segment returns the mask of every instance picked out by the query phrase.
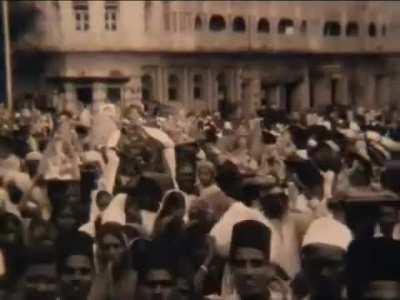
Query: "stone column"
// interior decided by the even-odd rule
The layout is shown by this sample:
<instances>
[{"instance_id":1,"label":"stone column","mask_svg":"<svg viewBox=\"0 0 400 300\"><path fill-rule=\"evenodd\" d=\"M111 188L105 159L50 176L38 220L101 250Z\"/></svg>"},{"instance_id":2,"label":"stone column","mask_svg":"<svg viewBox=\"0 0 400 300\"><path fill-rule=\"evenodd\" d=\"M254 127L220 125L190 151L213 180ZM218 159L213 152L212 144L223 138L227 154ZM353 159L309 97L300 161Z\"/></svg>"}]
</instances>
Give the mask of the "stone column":
<instances>
[{"instance_id":1,"label":"stone column","mask_svg":"<svg viewBox=\"0 0 400 300\"><path fill-rule=\"evenodd\" d=\"M216 83L213 77L213 70L210 68L208 68L207 71L206 91L207 97L207 105L208 109L212 110L214 109L214 105L215 91Z\"/></svg>"},{"instance_id":2,"label":"stone column","mask_svg":"<svg viewBox=\"0 0 400 300\"><path fill-rule=\"evenodd\" d=\"M182 90L182 97L183 105L187 108L189 108L192 102L192 101L191 92L190 94L191 89L190 87L192 83L192 80L189 79L189 75L188 68L183 66Z\"/></svg>"},{"instance_id":3,"label":"stone column","mask_svg":"<svg viewBox=\"0 0 400 300\"><path fill-rule=\"evenodd\" d=\"M389 81L387 76L383 76L385 77L377 77L376 80L376 91L375 108L383 108L388 106L389 105L390 93L390 86Z\"/></svg>"},{"instance_id":4,"label":"stone column","mask_svg":"<svg viewBox=\"0 0 400 300\"><path fill-rule=\"evenodd\" d=\"M375 77L372 73L367 73L363 78L363 86L365 87L364 94L362 98L362 103L364 103L366 108L370 109L374 108L376 99L377 92L376 89L376 82Z\"/></svg>"},{"instance_id":5,"label":"stone column","mask_svg":"<svg viewBox=\"0 0 400 300\"><path fill-rule=\"evenodd\" d=\"M296 112L303 111L309 108L310 106L310 92L309 88L310 86L309 81L308 70L304 67L303 74L303 80L296 84L293 91L292 96L292 112Z\"/></svg>"},{"instance_id":6,"label":"stone column","mask_svg":"<svg viewBox=\"0 0 400 300\"><path fill-rule=\"evenodd\" d=\"M348 96L348 79L346 75L342 74L338 81L337 92L338 104L346 105L349 103Z\"/></svg>"},{"instance_id":7,"label":"stone column","mask_svg":"<svg viewBox=\"0 0 400 300\"><path fill-rule=\"evenodd\" d=\"M157 69L157 75L153 83L153 91L157 99L160 103L164 102L164 95L163 91L164 87L163 78L163 67L159 66Z\"/></svg>"},{"instance_id":8,"label":"stone column","mask_svg":"<svg viewBox=\"0 0 400 300\"><path fill-rule=\"evenodd\" d=\"M72 101L76 100L77 97L75 87L73 83L67 82L65 84L65 100L68 101Z\"/></svg>"},{"instance_id":9,"label":"stone column","mask_svg":"<svg viewBox=\"0 0 400 300\"><path fill-rule=\"evenodd\" d=\"M103 83L94 83L93 86L93 102L96 103L103 103L107 101L106 89L106 85Z\"/></svg>"},{"instance_id":10,"label":"stone column","mask_svg":"<svg viewBox=\"0 0 400 300\"><path fill-rule=\"evenodd\" d=\"M330 79L326 77L322 77L324 78L319 78L314 80L314 90L315 108L319 111L323 110L325 107L329 105L331 100L330 89L331 86Z\"/></svg>"},{"instance_id":11,"label":"stone column","mask_svg":"<svg viewBox=\"0 0 400 300\"><path fill-rule=\"evenodd\" d=\"M133 74L126 86L125 101L126 102L121 105L126 106L135 102L140 102L142 101L141 82L141 78L140 74Z\"/></svg>"},{"instance_id":12,"label":"stone column","mask_svg":"<svg viewBox=\"0 0 400 300\"><path fill-rule=\"evenodd\" d=\"M251 80L250 85L250 99L246 101L251 101L248 105L249 109L248 112L251 116L255 114L258 107L260 107L261 99L261 81L258 75L257 75Z\"/></svg>"}]
</instances>

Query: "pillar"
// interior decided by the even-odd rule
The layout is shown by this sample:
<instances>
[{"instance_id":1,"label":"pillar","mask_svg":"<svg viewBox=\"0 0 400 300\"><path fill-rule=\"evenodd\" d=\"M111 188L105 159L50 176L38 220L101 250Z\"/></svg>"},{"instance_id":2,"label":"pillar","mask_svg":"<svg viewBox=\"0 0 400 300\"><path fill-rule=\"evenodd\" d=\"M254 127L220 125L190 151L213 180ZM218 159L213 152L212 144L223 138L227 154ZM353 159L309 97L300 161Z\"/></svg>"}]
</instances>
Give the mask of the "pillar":
<instances>
[{"instance_id":1,"label":"pillar","mask_svg":"<svg viewBox=\"0 0 400 300\"><path fill-rule=\"evenodd\" d=\"M314 106L317 111L321 111L322 110L330 104L331 97L330 94L330 81L328 77L324 76L324 77L316 79L314 79L314 83L313 85L314 89L313 94L314 92Z\"/></svg>"},{"instance_id":2,"label":"pillar","mask_svg":"<svg viewBox=\"0 0 400 300\"><path fill-rule=\"evenodd\" d=\"M191 89L190 86L192 82L192 80L189 80L189 74L188 69L187 67L183 67L183 71L182 86L182 97L183 105L187 108L189 108L192 101L191 92L190 94Z\"/></svg>"},{"instance_id":3,"label":"pillar","mask_svg":"<svg viewBox=\"0 0 400 300\"><path fill-rule=\"evenodd\" d=\"M367 73L363 78L363 85L361 85L365 87L364 93L362 99L362 103L366 104L364 106L369 109L373 109L375 105L376 97L376 83L375 76L369 73Z\"/></svg>"},{"instance_id":4,"label":"pillar","mask_svg":"<svg viewBox=\"0 0 400 300\"><path fill-rule=\"evenodd\" d=\"M208 68L207 71L206 91L207 97L207 105L208 109L213 110L214 94L215 84L215 80L213 80L213 72L211 68Z\"/></svg>"},{"instance_id":5,"label":"pillar","mask_svg":"<svg viewBox=\"0 0 400 300\"><path fill-rule=\"evenodd\" d=\"M137 102L141 102L142 100L141 85L141 75L139 74L133 74L128 83L127 84L125 92L125 97L124 101L123 106L129 105L131 103Z\"/></svg>"},{"instance_id":6,"label":"pillar","mask_svg":"<svg viewBox=\"0 0 400 300\"><path fill-rule=\"evenodd\" d=\"M388 106L390 101L390 84L389 79L386 75L381 77L376 77L376 97L375 102L376 104L376 108L383 108Z\"/></svg>"},{"instance_id":7,"label":"pillar","mask_svg":"<svg viewBox=\"0 0 400 300\"><path fill-rule=\"evenodd\" d=\"M157 69L157 75L153 83L154 84L153 89L154 94L157 99L160 103L163 103L164 101L164 95L163 91L164 91L163 72L163 67L159 66Z\"/></svg>"},{"instance_id":8,"label":"pillar","mask_svg":"<svg viewBox=\"0 0 400 300\"><path fill-rule=\"evenodd\" d=\"M68 101L73 101L77 98L76 96L76 92L74 84L69 82L66 82L65 85L65 100Z\"/></svg>"},{"instance_id":9,"label":"pillar","mask_svg":"<svg viewBox=\"0 0 400 300\"><path fill-rule=\"evenodd\" d=\"M337 88L337 92L338 104L346 105L349 104L348 93L348 80L347 76L343 74L339 79Z\"/></svg>"},{"instance_id":10,"label":"pillar","mask_svg":"<svg viewBox=\"0 0 400 300\"><path fill-rule=\"evenodd\" d=\"M294 88L292 96L292 112L298 112L303 111L309 108L310 106L310 92L311 92L309 88L310 86L309 80L310 80L307 68L303 68L303 74L302 76L303 80L297 84Z\"/></svg>"},{"instance_id":11,"label":"pillar","mask_svg":"<svg viewBox=\"0 0 400 300\"><path fill-rule=\"evenodd\" d=\"M93 102L96 103L103 103L107 101L106 86L106 84L102 83L94 83L93 86Z\"/></svg>"}]
</instances>

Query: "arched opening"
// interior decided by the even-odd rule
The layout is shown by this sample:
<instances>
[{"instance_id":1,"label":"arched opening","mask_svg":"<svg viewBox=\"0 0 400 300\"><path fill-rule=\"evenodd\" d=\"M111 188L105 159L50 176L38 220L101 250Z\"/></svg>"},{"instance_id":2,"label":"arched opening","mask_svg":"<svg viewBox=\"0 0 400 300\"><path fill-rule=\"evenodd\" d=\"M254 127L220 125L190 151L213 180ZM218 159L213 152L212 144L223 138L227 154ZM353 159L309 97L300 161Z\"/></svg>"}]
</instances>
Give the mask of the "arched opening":
<instances>
[{"instance_id":1,"label":"arched opening","mask_svg":"<svg viewBox=\"0 0 400 300\"><path fill-rule=\"evenodd\" d=\"M370 23L368 27L368 33L370 37L375 37L377 34L377 28L375 23Z\"/></svg>"},{"instance_id":2,"label":"arched opening","mask_svg":"<svg viewBox=\"0 0 400 300\"><path fill-rule=\"evenodd\" d=\"M235 17L233 21L233 31L236 32L245 32L246 30L246 24L244 19L242 18L244 17Z\"/></svg>"},{"instance_id":3,"label":"arched opening","mask_svg":"<svg viewBox=\"0 0 400 300\"><path fill-rule=\"evenodd\" d=\"M200 74L195 74L193 78L193 99L197 101L202 100L203 100L203 76Z\"/></svg>"},{"instance_id":4,"label":"arched opening","mask_svg":"<svg viewBox=\"0 0 400 300\"><path fill-rule=\"evenodd\" d=\"M346 27L346 36L358 36L359 34L359 27L357 23L355 22L349 22Z\"/></svg>"},{"instance_id":5,"label":"arched opening","mask_svg":"<svg viewBox=\"0 0 400 300\"><path fill-rule=\"evenodd\" d=\"M174 102L178 101L179 99L179 81L178 76L174 74L170 74L168 78L168 97L169 101Z\"/></svg>"},{"instance_id":6,"label":"arched opening","mask_svg":"<svg viewBox=\"0 0 400 300\"><path fill-rule=\"evenodd\" d=\"M142 100L145 101L149 101L153 100L153 80L151 76L147 74L146 74L141 77L142 92Z\"/></svg>"},{"instance_id":7,"label":"arched opening","mask_svg":"<svg viewBox=\"0 0 400 300\"><path fill-rule=\"evenodd\" d=\"M324 26L324 31L323 29L324 36L340 36L341 34L341 26L338 22L334 21L327 21Z\"/></svg>"},{"instance_id":8,"label":"arched opening","mask_svg":"<svg viewBox=\"0 0 400 300\"><path fill-rule=\"evenodd\" d=\"M195 21L195 31L201 31L202 29L202 20L200 16L196 16Z\"/></svg>"},{"instance_id":9,"label":"arched opening","mask_svg":"<svg viewBox=\"0 0 400 300\"><path fill-rule=\"evenodd\" d=\"M261 33L269 33L270 31L270 25L267 19L263 18L261 18L258 22L257 31Z\"/></svg>"},{"instance_id":10,"label":"arched opening","mask_svg":"<svg viewBox=\"0 0 400 300\"><path fill-rule=\"evenodd\" d=\"M225 30L226 26L226 23L224 17L220 15L213 15L210 20L209 25L209 29L212 31L221 31Z\"/></svg>"},{"instance_id":11,"label":"arched opening","mask_svg":"<svg viewBox=\"0 0 400 300\"><path fill-rule=\"evenodd\" d=\"M278 28L278 33L280 34L289 35L293 35L294 33L294 29L295 29L293 20L289 19L282 19L279 21Z\"/></svg>"}]
</instances>

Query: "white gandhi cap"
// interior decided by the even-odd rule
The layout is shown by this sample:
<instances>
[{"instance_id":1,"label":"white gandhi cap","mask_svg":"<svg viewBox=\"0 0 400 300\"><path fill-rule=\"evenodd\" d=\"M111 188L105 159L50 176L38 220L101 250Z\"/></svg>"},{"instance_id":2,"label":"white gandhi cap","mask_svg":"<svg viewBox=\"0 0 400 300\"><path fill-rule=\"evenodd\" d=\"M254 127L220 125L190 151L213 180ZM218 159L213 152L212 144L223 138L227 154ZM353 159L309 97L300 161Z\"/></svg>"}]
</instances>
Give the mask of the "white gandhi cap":
<instances>
[{"instance_id":1,"label":"white gandhi cap","mask_svg":"<svg viewBox=\"0 0 400 300\"><path fill-rule=\"evenodd\" d=\"M352 234L348 227L336 220L332 217L321 217L312 222L303 240L302 247L314 244L324 244L330 246L335 246L341 248L346 251L352 240Z\"/></svg>"}]
</instances>

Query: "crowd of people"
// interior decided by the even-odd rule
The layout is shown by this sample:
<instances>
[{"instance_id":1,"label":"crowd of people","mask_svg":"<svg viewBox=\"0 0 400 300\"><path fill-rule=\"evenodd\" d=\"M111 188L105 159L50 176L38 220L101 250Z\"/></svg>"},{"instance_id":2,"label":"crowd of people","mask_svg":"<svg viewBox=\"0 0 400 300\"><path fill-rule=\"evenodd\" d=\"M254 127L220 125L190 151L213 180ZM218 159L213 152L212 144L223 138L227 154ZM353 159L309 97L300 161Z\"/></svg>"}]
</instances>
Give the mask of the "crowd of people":
<instances>
[{"instance_id":1,"label":"crowd of people","mask_svg":"<svg viewBox=\"0 0 400 300\"><path fill-rule=\"evenodd\" d=\"M31 107L12 112L0 108L0 292L2 299L32 300L97 300L294 299L329 300L400 299L400 223L398 219L399 167L397 161L400 151L400 123L395 111L377 111L341 106L328 107L324 112L309 111L290 115L274 107L261 107L254 115L243 116L238 113L191 112L133 103L123 108L111 103L97 103L85 108L73 100L56 109L45 111Z\"/></svg>"}]
</instances>

